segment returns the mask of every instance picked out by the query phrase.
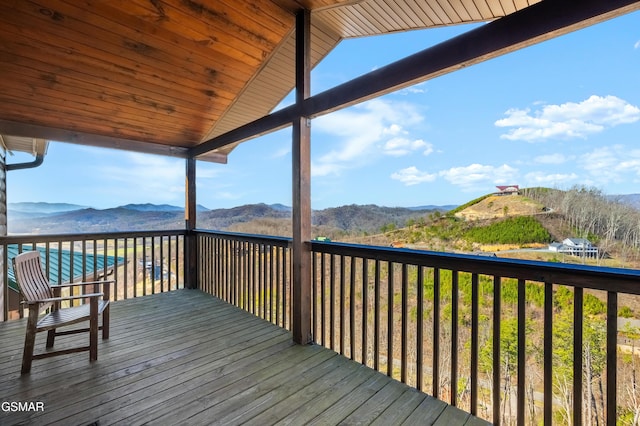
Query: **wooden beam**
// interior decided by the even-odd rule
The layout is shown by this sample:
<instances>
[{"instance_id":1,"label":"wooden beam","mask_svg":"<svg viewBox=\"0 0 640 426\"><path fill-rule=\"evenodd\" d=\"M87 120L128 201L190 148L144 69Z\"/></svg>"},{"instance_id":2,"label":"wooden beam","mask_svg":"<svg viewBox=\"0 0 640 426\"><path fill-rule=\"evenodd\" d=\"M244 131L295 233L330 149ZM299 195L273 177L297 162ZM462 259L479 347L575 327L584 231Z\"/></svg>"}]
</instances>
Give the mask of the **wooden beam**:
<instances>
[{"instance_id":1,"label":"wooden beam","mask_svg":"<svg viewBox=\"0 0 640 426\"><path fill-rule=\"evenodd\" d=\"M300 115L293 120L292 160L293 248L292 252L293 262L293 316L292 320L293 340L299 344L306 344L312 341L311 318L311 278L312 274L310 241L311 237L310 157L310 133L309 118ZM310 10L302 9L296 16L296 105L301 105L310 93Z\"/></svg>"},{"instance_id":2,"label":"wooden beam","mask_svg":"<svg viewBox=\"0 0 640 426\"><path fill-rule=\"evenodd\" d=\"M191 155L198 156L218 148L283 128L298 116L315 117L451 72L594 24L640 9L640 0L555 0L543 1L463 34L304 100L302 104L298 104L285 108L232 131L207 141L190 150Z\"/></svg>"},{"instance_id":3,"label":"wooden beam","mask_svg":"<svg viewBox=\"0 0 640 426\"><path fill-rule=\"evenodd\" d=\"M73 131L31 124L14 122L0 119L0 134L33 138L77 144L96 147L116 149L181 158L189 158L189 148L134 140ZM227 161L227 155L216 153L207 153L197 159L201 160L225 164Z\"/></svg>"}]
</instances>

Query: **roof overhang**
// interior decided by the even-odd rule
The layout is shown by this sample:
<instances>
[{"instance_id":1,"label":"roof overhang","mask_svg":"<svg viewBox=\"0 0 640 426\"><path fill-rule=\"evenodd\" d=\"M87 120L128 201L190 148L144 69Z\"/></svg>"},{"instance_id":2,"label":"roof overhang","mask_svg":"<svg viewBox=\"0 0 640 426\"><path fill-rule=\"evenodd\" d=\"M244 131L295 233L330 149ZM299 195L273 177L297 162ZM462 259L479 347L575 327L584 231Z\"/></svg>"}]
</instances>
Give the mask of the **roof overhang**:
<instances>
[{"instance_id":1,"label":"roof overhang","mask_svg":"<svg viewBox=\"0 0 640 426\"><path fill-rule=\"evenodd\" d=\"M545 20L556 22L587 8L610 9L609 17L639 9L640 1L600 0L571 1L505 0L266 0L259 2L227 0L208 3L200 0L127 0L71 2L63 0L49 0L43 3L15 2L0 5L0 134L127 150L219 162L226 162L226 157L242 139L225 137L239 129L248 129L271 114L283 118L297 111L272 112L295 87L295 14L304 7L311 12L310 66L315 66L344 39L477 22L510 22L508 38L523 38L511 50L563 34L568 26L556 31ZM330 111L320 103L327 101L336 109L424 79L424 74L355 98L346 91L358 88L348 83L303 105L312 114ZM501 41L483 35L471 41L474 52L481 46L489 49L475 61L463 61L428 75L427 79L494 56L492 50ZM458 44L452 40L439 54L439 63L450 57L462 57ZM533 20L511 19L542 4L548 15ZM276 129L260 126L249 137ZM587 16L579 18L589 25L598 21ZM336 93L345 101L334 102ZM373 78L361 80L368 84Z\"/></svg>"},{"instance_id":2,"label":"roof overhang","mask_svg":"<svg viewBox=\"0 0 640 426\"><path fill-rule=\"evenodd\" d=\"M6 151L10 153L18 152L22 152L30 154L34 156L42 156L46 155L48 145L48 141L44 139L35 137L27 137L15 136L0 134L0 146Z\"/></svg>"}]
</instances>

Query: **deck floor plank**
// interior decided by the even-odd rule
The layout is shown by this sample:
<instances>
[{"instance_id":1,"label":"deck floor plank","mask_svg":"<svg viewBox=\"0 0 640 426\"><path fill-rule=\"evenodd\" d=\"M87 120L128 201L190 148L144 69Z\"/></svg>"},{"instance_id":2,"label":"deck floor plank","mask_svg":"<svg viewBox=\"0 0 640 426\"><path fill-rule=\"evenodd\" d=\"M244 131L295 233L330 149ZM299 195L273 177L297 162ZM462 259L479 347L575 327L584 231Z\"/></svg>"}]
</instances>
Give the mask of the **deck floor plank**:
<instances>
[{"instance_id":1,"label":"deck floor plank","mask_svg":"<svg viewBox=\"0 0 640 426\"><path fill-rule=\"evenodd\" d=\"M99 341L98 361L90 363L85 354L74 354L34 361L31 374L21 376L20 371L26 319L0 323L0 402L44 402L44 411L16 412L0 411L0 425L28 424L33 425L108 424L225 424L283 425L322 424L445 424L462 420L473 423L474 417L318 345L294 345L289 332L199 291L180 290L120 301L111 303L111 333L109 341ZM56 338L55 348L59 349L80 343L89 338L86 334ZM44 350L45 333L40 333L36 343L38 349Z\"/></svg>"}]
</instances>

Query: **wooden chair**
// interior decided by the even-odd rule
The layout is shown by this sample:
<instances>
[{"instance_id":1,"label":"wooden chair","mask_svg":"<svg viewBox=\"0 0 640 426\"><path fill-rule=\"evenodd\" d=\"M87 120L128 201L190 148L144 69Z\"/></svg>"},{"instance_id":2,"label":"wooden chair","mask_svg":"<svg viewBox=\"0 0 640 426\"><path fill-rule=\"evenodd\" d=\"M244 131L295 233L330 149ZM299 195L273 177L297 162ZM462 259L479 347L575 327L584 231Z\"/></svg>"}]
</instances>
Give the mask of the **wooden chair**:
<instances>
[{"instance_id":1,"label":"wooden chair","mask_svg":"<svg viewBox=\"0 0 640 426\"><path fill-rule=\"evenodd\" d=\"M109 338L109 298L111 281L98 281L78 283L73 283L51 286L43 271L40 260L40 254L37 250L18 254L13 260L13 264L16 280L29 311L23 356L21 375L30 372L32 360L54 356L84 351L89 351L90 361L97 361L98 330L102 329L102 340ZM54 346L55 336L79 333L89 331L89 345L54 351L48 350ZM61 289L67 287L73 288L79 286L93 286L93 293L73 296L61 297ZM34 355L34 347L36 334L43 331L47 331L46 352ZM77 329L65 331L56 331L58 328L82 322L89 321L89 328ZM66 308L61 307L61 302L87 298L90 302ZM49 313L38 320L39 314L49 308ZM102 327L98 323L98 317L102 313ZM98 292L100 286L104 287L102 292Z\"/></svg>"}]
</instances>

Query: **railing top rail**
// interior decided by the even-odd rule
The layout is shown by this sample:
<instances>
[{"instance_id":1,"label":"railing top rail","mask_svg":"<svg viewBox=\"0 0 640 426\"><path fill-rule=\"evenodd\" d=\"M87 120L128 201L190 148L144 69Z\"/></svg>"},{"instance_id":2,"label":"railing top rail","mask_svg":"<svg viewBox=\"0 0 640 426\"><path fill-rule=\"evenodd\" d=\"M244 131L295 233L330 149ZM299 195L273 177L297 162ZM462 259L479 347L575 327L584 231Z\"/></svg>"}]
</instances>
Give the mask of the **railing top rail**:
<instances>
[{"instance_id":1,"label":"railing top rail","mask_svg":"<svg viewBox=\"0 0 640 426\"><path fill-rule=\"evenodd\" d=\"M76 241L83 240L93 240L134 237L168 236L185 235L188 231L182 228L177 230L136 231L107 232L95 233L54 234L39 234L17 235L12 235L0 237L0 244L14 244L38 242Z\"/></svg>"},{"instance_id":2,"label":"railing top rail","mask_svg":"<svg viewBox=\"0 0 640 426\"><path fill-rule=\"evenodd\" d=\"M461 254L427 251L403 248L392 248L333 242L329 243L311 241L311 247L314 252L342 255L423 266L434 267L451 270L533 281L567 285L598 290L619 292L640 295L640 270L568 264L558 264L549 262L499 258L492 258L470 254Z\"/></svg>"},{"instance_id":3,"label":"railing top rail","mask_svg":"<svg viewBox=\"0 0 640 426\"><path fill-rule=\"evenodd\" d=\"M195 232L197 233L215 236L223 239L234 240L245 240L245 241L263 244L267 244L284 247L288 247L292 244L292 239L288 237L274 236L270 236L255 234L250 234L221 231L217 231L200 229L196 229Z\"/></svg>"}]
</instances>

